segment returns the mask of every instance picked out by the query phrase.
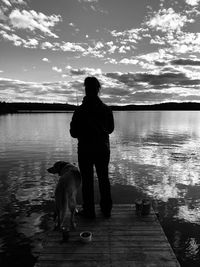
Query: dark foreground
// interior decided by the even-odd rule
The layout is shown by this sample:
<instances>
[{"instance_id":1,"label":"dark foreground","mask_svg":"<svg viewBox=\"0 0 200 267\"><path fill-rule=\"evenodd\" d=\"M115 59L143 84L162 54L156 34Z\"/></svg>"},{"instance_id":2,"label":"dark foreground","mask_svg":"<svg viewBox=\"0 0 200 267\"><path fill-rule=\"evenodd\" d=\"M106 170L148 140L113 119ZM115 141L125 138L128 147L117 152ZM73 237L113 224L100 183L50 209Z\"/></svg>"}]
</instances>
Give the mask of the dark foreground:
<instances>
[{"instance_id":1,"label":"dark foreground","mask_svg":"<svg viewBox=\"0 0 200 267\"><path fill-rule=\"evenodd\" d=\"M45 201L39 205L34 205L30 207L28 202L21 203L19 207L9 206L1 211L2 218L0 228L0 267L20 267L24 266L29 267L34 267L43 248L43 243L46 237L46 233L51 230L54 224L53 221L53 199ZM188 231L192 237L193 235L195 238L200 230L200 226L195 224L192 226L188 226L188 224L183 222L179 223L171 219L174 208L178 203L174 203L177 199L173 199L167 203L160 201L158 202L159 220L167 237L169 242L177 257L181 267L199 267L199 262L198 253L194 254L194 258L190 258L193 251L188 250L188 254L184 253L187 249ZM114 205L117 204L123 204L134 203L136 199L145 197L142 191L132 186L115 184L112 188L112 193ZM96 185L95 188L96 204L99 200L98 189ZM18 225L31 225L31 227L20 229ZM81 204L81 195L79 191L78 199L78 203ZM22 234L22 230L26 231L26 235ZM19 220L22 216L23 221ZM186 233L181 236L180 233Z\"/></svg>"},{"instance_id":2,"label":"dark foreground","mask_svg":"<svg viewBox=\"0 0 200 267\"><path fill-rule=\"evenodd\" d=\"M84 219L80 217L77 218L78 226L77 230L71 232L68 241L62 243L62 234L57 231L49 231L48 235L44 243L44 247L40 254L38 262L35 266L40 267L83 266L87 267L92 266L119 267L135 266L139 267L146 266L178 267L180 266L154 213L151 208L150 214L146 215L137 215L135 211L135 205L115 205L112 211L112 217L108 219L105 219L100 212L99 208L96 208L97 212L97 218L93 220ZM92 235L92 241L84 244L80 239L79 232L91 231Z\"/></svg>"}]
</instances>

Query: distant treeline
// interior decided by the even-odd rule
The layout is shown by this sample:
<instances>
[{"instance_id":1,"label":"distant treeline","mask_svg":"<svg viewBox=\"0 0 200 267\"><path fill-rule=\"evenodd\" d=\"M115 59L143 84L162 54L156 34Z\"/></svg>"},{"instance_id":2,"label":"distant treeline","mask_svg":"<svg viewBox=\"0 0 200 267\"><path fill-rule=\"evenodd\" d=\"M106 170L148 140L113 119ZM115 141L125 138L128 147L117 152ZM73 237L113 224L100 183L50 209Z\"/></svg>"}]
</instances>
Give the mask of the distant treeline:
<instances>
[{"instance_id":1,"label":"distant treeline","mask_svg":"<svg viewBox=\"0 0 200 267\"><path fill-rule=\"evenodd\" d=\"M200 110L200 103L188 102L181 103L173 102L169 102L167 103L163 103L151 105L135 105L117 106L111 106L113 110Z\"/></svg>"},{"instance_id":2,"label":"distant treeline","mask_svg":"<svg viewBox=\"0 0 200 267\"><path fill-rule=\"evenodd\" d=\"M76 107L75 105L55 103L32 103L26 102L28 103L18 102L9 103L5 102L0 102L0 114L12 113L25 112L52 112L61 111L65 112L69 111L73 111L77 108ZM115 106L111 106L112 110L118 111L129 110L200 110L200 103L186 102L188 103L180 103L173 102L169 103L164 103L152 105L137 105Z\"/></svg>"},{"instance_id":3,"label":"distant treeline","mask_svg":"<svg viewBox=\"0 0 200 267\"><path fill-rule=\"evenodd\" d=\"M68 104L52 103L36 103L24 102L26 103L20 102L11 102L13 103L0 102L0 112L1 114L10 113L27 112L44 111L44 112L51 111L74 111L76 106Z\"/></svg>"}]
</instances>

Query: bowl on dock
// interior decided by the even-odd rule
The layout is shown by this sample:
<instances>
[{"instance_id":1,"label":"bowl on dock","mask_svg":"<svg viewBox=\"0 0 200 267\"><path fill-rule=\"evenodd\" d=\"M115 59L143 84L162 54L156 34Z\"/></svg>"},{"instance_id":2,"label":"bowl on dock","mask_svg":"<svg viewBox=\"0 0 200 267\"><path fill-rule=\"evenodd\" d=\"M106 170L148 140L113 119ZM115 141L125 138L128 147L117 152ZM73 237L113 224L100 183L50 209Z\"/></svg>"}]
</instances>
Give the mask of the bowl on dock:
<instances>
[{"instance_id":1,"label":"bowl on dock","mask_svg":"<svg viewBox=\"0 0 200 267\"><path fill-rule=\"evenodd\" d=\"M92 233L89 231L84 231L86 232L81 232L80 235L80 240L84 243L88 243L92 241Z\"/></svg>"}]
</instances>

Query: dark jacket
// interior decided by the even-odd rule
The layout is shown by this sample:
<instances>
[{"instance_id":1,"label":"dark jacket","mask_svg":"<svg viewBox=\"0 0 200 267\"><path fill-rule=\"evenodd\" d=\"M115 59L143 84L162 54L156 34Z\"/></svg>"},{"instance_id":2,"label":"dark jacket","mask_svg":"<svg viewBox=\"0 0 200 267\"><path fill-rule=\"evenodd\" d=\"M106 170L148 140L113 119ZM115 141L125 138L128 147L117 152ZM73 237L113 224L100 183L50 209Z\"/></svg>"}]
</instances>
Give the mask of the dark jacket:
<instances>
[{"instance_id":1,"label":"dark jacket","mask_svg":"<svg viewBox=\"0 0 200 267\"><path fill-rule=\"evenodd\" d=\"M83 144L84 145L94 145L96 146L105 144L109 147L109 134L113 133L114 127L114 121L112 112L110 108L105 104L101 101L99 97L89 98L85 96L82 103L75 111L73 115L72 120L70 124L70 132L71 136L78 139L79 145Z\"/></svg>"}]
</instances>

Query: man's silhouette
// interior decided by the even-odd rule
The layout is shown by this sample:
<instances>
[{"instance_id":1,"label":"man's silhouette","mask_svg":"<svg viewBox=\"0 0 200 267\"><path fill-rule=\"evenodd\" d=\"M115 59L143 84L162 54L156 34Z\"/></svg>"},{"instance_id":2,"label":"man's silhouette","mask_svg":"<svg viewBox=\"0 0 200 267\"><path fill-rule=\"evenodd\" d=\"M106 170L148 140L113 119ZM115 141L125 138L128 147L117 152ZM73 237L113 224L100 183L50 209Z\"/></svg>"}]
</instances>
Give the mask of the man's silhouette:
<instances>
[{"instance_id":1,"label":"man's silhouette","mask_svg":"<svg viewBox=\"0 0 200 267\"><path fill-rule=\"evenodd\" d=\"M82 186L83 208L80 212L80 214L88 218L95 218L94 188L94 178L93 167L95 166L98 178L100 195L100 208L105 217L110 217L111 214L112 204L110 185L108 174L108 168L110 157L110 152L109 135L114 131L114 121L111 109L101 101L98 95L101 86L97 78L93 77L87 77L84 82L85 90L85 96L81 105L74 112L70 126L70 132L71 136L78 139L78 158L79 166L82 177Z\"/></svg>"}]
</instances>

